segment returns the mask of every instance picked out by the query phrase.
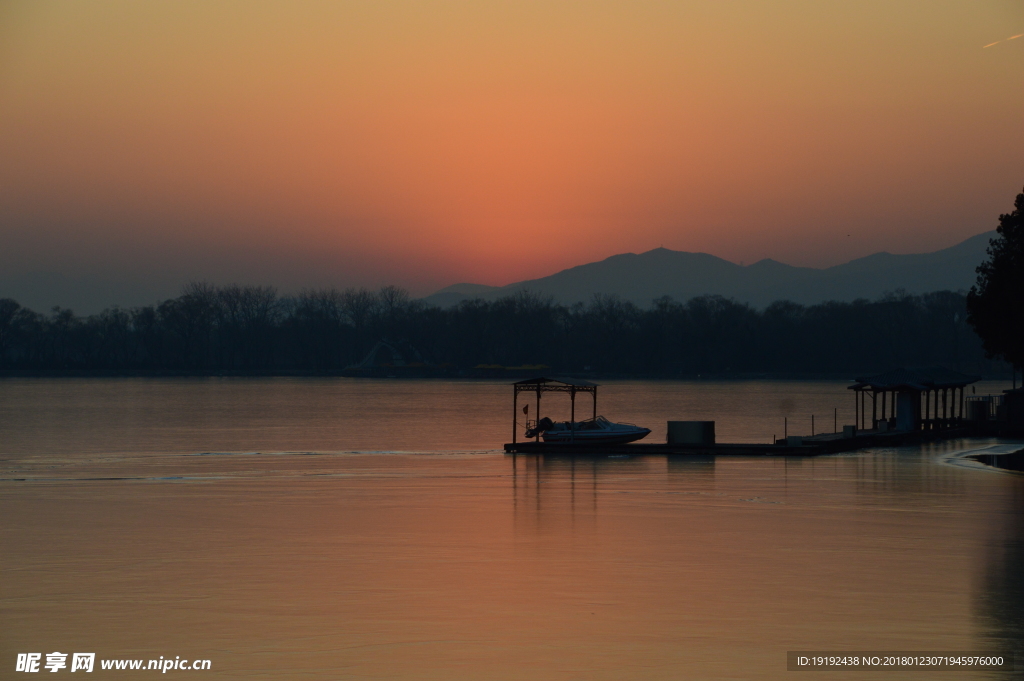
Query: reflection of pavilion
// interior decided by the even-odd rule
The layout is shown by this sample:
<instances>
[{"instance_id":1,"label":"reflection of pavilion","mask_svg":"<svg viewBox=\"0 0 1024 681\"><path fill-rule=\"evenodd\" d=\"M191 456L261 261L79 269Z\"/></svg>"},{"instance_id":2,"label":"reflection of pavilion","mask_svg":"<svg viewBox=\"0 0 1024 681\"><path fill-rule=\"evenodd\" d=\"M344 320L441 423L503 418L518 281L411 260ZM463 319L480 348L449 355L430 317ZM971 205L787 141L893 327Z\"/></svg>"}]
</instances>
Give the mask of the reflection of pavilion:
<instances>
[{"instance_id":1,"label":"reflection of pavilion","mask_svg":"<svg viewBox=\"0 0 1024 681\"><path fill-rule=\"evenodd\" d=\"M866 416L866 396L870 392L872 414L870 430L894 430L902 431L939 430L959 426L964 420L964 388L981 379L976 376L971 376L937 366L932 367L896 369L872 376L857 378L856 383L848 388L855 391L856 426L862 430L868 428Z\"/></svg>"},{"instance_id":2,"label":"reflection of pavilion","mask_svg":"<svg viewBox=\"0 0 1024 681\"><path fill-rule=\"evenodd\" d=\"M513 455L510 460L513 503L516 510L546 511L558 516L562 511L597 510L600 494L612 494L638 484L648 492L655 491L660 493L685 489L694 494L714 493L716 457L709 455L697 455L675 458L656 456L631 456ZM778 465L777 459L770 465Z\"/></svg>"}]
</instances>

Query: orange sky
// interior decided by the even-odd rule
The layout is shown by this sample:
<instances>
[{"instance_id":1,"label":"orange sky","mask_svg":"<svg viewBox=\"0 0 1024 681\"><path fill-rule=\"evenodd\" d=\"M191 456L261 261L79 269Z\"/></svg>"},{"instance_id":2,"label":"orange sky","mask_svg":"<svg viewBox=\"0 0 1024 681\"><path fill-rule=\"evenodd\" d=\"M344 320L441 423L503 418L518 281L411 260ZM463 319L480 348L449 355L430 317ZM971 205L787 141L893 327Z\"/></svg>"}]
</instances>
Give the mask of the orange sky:
<instances>
[{"instance_id":1,"label":"orange sky","mask_svg":"<svg viewBox=\"0 0 1024 681\"><path fill-rule=\"evenodd\" d=\"M423 2L9 1L0 6L0 239L0 282L49 271L110 282L110 302L137 303L137 295L173 295L187 278L276 284L282 287L400 283L420 295L461 280L500 285L624 252L664 247L711 253L747 264L766 256L797 265L828 266L877 251L918 252L940 249L994 227L1024 183L1024 38L1024 4L1021 0L835 1Z\"/></svg>"}]
</instances>

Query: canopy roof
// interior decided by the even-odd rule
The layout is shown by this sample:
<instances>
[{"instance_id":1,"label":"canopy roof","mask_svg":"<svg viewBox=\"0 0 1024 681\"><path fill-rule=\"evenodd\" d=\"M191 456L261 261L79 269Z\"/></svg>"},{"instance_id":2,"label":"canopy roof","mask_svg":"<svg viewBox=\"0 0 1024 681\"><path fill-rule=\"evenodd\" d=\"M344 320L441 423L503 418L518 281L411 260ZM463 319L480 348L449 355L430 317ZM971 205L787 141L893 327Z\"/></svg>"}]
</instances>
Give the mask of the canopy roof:
<instances>
[{"instance_id":1,"label":"canopy roof","mask_svg":"<svg viewBox=\"0 0 1024 681\"><path fill-rule=\"evenodd\" d=\"M877 391L883 391L904 389L917 390L928 390L948 388L959 388L978 381L981 377L965 374L939 366L914 368L901 368L895 369L875 375L855 378L856 383L848 388L855 390L871 389Z\"/></svg>"},{"instance_id":2,"label":"canopy roof","mask_svg":"<svg viewBox=\"0 0 1024 681\"><path fill-rule=\"evenodd\" d=\"M534 391L591 391L596 390L597 384L578 379L558 379L543 377L538 377L512 383L517 391L527 390Z\"/></svg>"}]
</instances>

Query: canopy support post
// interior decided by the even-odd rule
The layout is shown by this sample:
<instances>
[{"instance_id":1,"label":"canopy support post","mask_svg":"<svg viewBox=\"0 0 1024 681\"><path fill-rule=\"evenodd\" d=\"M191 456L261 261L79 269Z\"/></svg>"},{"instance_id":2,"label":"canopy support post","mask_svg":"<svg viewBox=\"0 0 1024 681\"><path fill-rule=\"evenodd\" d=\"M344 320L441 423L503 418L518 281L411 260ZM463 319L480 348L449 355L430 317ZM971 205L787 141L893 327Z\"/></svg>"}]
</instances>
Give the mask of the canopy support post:
<instances>
[{"instance_id":1,"label":"canopy support post","mask_svg":"<svg viewBox=\"0 0 1024 681\"><path fill-rule=\"evenodd\" d=\"M517 440L517 416L518 412L517 407L517 403L518 395L519 391L517 386L513 386L514 388L513 415L513 431L512 444L516 444Z\"/></svg>"},{"instance_id":2,"label":"canopy support post","mask_svg":"<svg viewBox=\"0 0 1024 681\"><path fill-rule=\"evenodd\" d=\"M570 436L570 441L574 443L575 439L575 387L570 389L571 408L570 429L571 429Z\"/></svg>"},{"instance_id":3,"label":"canopy support post","mask_svg":"<svg viewBox=\"0 0 1024 681\"><path fill-rule=\"evenodd\" d=\"M540 408L541 390L538 384L536 395L537 398L536 403L536 420L538 425L538 429L536 433L535 439L539 444L540 436L539 426L540 416Z\"/></svg>"}]
</instances>

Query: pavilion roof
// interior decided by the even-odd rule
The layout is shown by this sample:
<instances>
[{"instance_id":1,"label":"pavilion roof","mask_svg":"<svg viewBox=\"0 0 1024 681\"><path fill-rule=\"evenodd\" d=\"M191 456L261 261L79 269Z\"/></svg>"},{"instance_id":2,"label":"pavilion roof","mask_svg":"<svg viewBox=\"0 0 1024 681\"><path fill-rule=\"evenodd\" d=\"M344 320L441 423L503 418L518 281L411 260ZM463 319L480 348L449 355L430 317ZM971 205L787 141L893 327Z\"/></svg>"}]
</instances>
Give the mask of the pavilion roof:
<instances>
[{"instance_id":1,"label":"pavilion roof","mask_svg":"<svg viewBox=\"0 0 1024 681\"><path fill-rule=\"evenodd\" d=\"M939 366L911 368L899 368L874 375L855 378L856 383L848 388L856 390L868 388L878 391L883 390L896 390L901 388L915 390L926 390L963 387L980 380L979 376L965 374Z\"/></svg>"}]
</instances>

